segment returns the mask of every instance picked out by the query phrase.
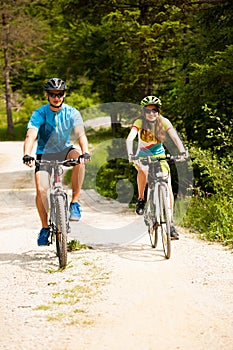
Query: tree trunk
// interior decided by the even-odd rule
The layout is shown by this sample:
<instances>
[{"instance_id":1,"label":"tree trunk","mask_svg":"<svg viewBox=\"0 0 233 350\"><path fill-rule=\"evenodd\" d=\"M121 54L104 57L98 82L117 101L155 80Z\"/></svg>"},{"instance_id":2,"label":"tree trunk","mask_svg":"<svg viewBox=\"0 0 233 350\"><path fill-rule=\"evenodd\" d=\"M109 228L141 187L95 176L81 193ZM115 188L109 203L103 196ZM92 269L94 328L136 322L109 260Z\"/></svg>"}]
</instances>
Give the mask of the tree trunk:
<instances>
[{"instance_id":1,"label":"tree trunk","mask_svg":"<svg viewBox=\"0 0 233 350\"><path fill-rule=\"evenodd\" d=\"M117 114L113 113L111 113L111 122L112 134L115 135L116 135L119 128L117 117Z\"/></svg>"},{"instance_id":2,"label":"tree trunk","mask_svg":"<svg viewBox=\"0 0 233 350\"><path fill-rule=\"evenodd\" d=\"M113 112L110 113L111 121L111 125L112 133L113 135L117 135L121 129L122 125L122 118L121 113Z\"/></svg>"},{"instance_id":3,"label":"tree trunk","mask_svg":"<svg viewBox=\"0 0 233 350\"><path fill-rule=\"evenodd\" d=\"M10 82L10 65L8 52L8 48L9 28L4 13L2 15L2 23L4 30L5 34L4 41L4 60L5 64L4 73L5 91L6 101L6 111L7 117L8 133L13 135L14 127L12 115L11 99Z\"/></svg>"}]
</instances>

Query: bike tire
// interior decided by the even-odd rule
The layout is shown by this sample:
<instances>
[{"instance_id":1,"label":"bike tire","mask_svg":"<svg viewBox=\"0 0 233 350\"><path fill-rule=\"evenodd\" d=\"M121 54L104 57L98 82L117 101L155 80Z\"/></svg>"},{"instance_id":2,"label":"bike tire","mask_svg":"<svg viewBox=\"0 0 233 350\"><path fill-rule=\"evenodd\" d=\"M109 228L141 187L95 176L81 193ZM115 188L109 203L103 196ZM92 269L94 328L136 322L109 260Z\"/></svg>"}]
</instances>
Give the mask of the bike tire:
<instances>
[{"instance_id":1,"label":"bike tire","mask_svg":"<svg viewBox=\"0 0 233 350\"><path fill-rule=\"evenodd\" d=\"M151 246L152 248L156 248L158 243L158 225L156 224L153 225L148 227L148 233L150 238Z\"/></svg>"},{"instance_id":2,"label":"bike tire","mask_svg":"<svg viewBox=\"0 0 233 350\"><path fill-rule=\"evenodd\" d=\"M156 248L157 247L158 239L158 226L155 222L156 213L155 212L155 208L153 202L153 196L154 192L152 191L150 191L148 195L145 211L144 216L144 220L146 224L148 227L148 232L150 240L151 246L152 248Z\"/></svg>"},{"instance_id":3,"label":"bike tire","mask_svg":"<svg viewBox=\"0 0 233 350\"><path fill-rule=\"evenodd\" d=\"M160 224L162 240L163 248L166 259L169 259L171 255L171 247L170 226L170 218L169 214L168 201L166 193L166 189L164 186L160 186L159 189L159 195L160 215Z\"/></svg>"},{"instance_id":4,"label":"bike tire","mask_svg":"<svg viewBox=\"0 0 233 350\"><path fill-rule=\"evenodd\" d=\"M67 263L67 237L68 231L67 233L66 213L66 209L65 200L64 196L58 195L55 200L56 216L56 244L57 254L59 261L59 267L62 268L66 267Z\"/></svg>"}]
</instances>

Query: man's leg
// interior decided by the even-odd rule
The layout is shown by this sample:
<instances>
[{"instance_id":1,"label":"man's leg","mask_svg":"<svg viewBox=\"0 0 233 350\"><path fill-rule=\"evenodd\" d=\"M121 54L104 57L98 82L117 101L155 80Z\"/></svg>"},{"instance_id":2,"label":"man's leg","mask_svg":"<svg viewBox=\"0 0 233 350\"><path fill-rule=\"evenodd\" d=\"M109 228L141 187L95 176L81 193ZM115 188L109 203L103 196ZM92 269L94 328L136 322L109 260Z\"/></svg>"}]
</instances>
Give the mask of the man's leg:
<instances>
[{"instance_id":1,"label":"man's leg","mask_svg":"<svg viewBox=\"0 0 233 350\"><path fill-rule=\"evenodd\" d=\"M42 228L48 228L48 202L47 193L49 186L49 173L45 171L37 171L35 175L36 191L36 204L37 208L40 218L42 224Z\"/></svg>"},{"instance_id":2,"label":"man's leg","mask_svg":"<svg viewBox=\"0 0 233 350\"><path fill-rule=\"evenodd\" d=\"M72 221L78 221L81 219L82 213L81 207L79 202L79 198L84 178L85 174L85 167L83 164L79 164L75 166L74 166L72 170L71 182L72 184L72 199L70 205L70 218L68 218ZM66 158L69 159L73 158L77 158L81 155L80 154L77 149L72 149L68 154Z\"/></svg>"},{"instance_id":3,"label":"man's leg","mask_svg":"<svg viewBox=\"0 0 233 350\"><path fill-rule=\"evenodd\" d=\"M75 166L74 166L72 170L71 182L72 184L72 198L71 203L78 202L85 174L85 167L83 164L79 164ZM77 149L72 149L68 154L66 158L69 159L73 158L77 158L81 155L80 154Z\"/></svg>"}]
</instances>

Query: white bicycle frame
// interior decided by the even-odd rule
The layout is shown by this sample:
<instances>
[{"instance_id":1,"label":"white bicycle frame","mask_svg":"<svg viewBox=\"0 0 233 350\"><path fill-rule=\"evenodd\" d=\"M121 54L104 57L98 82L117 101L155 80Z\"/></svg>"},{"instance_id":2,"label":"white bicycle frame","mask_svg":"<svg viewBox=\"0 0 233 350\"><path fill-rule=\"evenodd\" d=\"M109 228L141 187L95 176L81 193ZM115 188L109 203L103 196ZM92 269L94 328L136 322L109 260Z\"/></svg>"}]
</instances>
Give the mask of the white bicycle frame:
<instances>
[{"instance_id":1,"label":"white bicycle frame","mask_svg":"<svg viewBox=\"0 0 233 350\"><path fill-rule=\"evenodd\" d=\"M153 179L154 189L153 198L153 202L155 210L155 215L156 221L160 226L161 222L161 216L160 209L161 211L160 202L159 191L159 187L162 186L165 188L165 192L168 205L169 215L170 223L172 218L170 202L169 190L168 181L167 183L168 177L169 175L160 171L156 173L156 179ZM150 190L148 186L148 193L147 200L149 199L151 188ZM150 158L149 160L149 164L151 162Z\"/></svg>"},{"instance_id":2,"label":"white bicycle frame","mask_svg":"<svg viewBox=\"0 0 233 350\"><path fill-rule=\"evenodd\" d=\"M161 216L160 209L161 211L160 202L159 191L159 187L164 187L165 189L166 197L168 205L169 214L170 222L171 220L171 212L169 194L169 190L168 185L164 180L162 181L156 181L154 187L153 199L153 203L155 208L155 212L156 222L159 224L161 224L160 220Z\"/></svg>"}]
</instances>

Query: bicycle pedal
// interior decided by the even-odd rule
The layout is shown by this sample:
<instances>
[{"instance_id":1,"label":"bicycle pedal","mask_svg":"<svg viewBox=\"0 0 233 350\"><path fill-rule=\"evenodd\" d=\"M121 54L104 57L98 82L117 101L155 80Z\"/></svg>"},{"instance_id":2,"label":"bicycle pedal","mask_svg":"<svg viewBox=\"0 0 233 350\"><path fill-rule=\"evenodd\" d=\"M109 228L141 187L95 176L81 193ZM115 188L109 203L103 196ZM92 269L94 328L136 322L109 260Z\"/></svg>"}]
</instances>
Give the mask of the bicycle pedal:
<instances>
[{"instance_id":1,"label":"bicycle pedal","mask_svg":"<svg viewBox=\"0 0 233 350\"><path fill-rule=\"evenodd\" d=\"M53 244L53 239L50 239L52 240L48 242L48 246L49 246Z\"/></svg>"}]
</instances>

